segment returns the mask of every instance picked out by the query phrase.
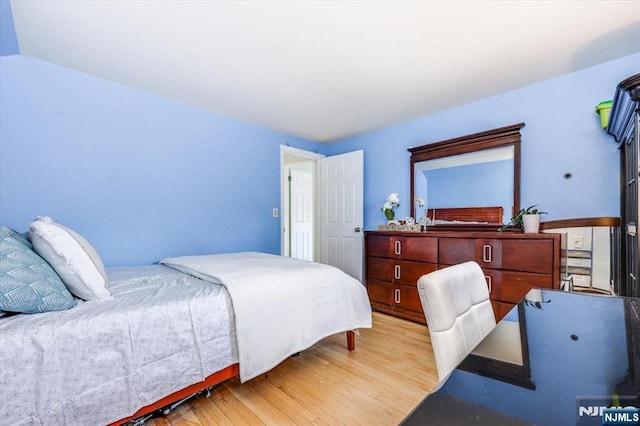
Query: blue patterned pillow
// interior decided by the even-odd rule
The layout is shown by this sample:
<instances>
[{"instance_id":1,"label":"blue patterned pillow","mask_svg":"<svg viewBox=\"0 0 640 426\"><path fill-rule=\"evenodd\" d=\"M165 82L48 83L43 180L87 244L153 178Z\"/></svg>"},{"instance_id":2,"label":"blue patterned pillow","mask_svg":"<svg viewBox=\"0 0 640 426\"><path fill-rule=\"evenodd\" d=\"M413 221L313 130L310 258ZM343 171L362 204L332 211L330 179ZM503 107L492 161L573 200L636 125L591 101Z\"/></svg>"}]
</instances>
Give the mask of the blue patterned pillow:
<instances>
[{"instance_id":1,"label":"blue patterned pillow","mask_svg":"<svg viewBox=\"0 0 640 426\"><path fill-rule=\"evenodd\" d=\"M3 239L7 237L12 237L30 249L34 249L28 237L28 231L22 234L12 229L5 226L0 225L0 239Z\"/></svg>"},{"instance_id":2,"label":"blue patterned pillow","mask_svg":"<svg viewBox=\"0 0 640 426\"><path fill-rule=\"evenodd\" d=\"M64 310L75 306L76 302L61 280L48 263L27 246L24 241L12 235L2 236L0 240L0 311L27 313L34 313Z\"/></svg>"}]
</instances>

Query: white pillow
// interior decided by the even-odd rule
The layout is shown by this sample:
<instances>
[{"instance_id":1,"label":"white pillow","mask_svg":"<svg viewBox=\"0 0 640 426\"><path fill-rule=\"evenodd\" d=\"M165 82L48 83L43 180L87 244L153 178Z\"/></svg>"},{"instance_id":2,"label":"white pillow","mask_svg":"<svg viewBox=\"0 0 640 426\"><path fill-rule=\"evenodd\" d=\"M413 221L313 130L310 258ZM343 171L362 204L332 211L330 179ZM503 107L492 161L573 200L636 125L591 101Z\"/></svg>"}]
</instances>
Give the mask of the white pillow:
<instances>
[{"instance_id":1,"label":"white pillow","mask_svg":"<svg viewBox=\"0 0 640 426\"><path fill-rule=\"evenodd\" d=\"M29 234L34 250L51 265L71 293L84 300L110 299L110 293L107 287L106 271L102 262L94 248L79 234L55 222L50 217L39 217L30 224Z\"/></svg>"}]
</instances>

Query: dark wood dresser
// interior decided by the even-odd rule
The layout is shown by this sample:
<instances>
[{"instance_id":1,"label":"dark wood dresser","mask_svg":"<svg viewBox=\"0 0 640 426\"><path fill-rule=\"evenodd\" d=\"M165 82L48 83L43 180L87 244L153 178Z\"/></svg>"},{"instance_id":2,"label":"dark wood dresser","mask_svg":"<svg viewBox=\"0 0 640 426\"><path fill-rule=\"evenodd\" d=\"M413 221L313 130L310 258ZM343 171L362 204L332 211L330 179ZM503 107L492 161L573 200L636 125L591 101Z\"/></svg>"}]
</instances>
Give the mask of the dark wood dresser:
<instances>
[{"instance_id":1,"label":"dark wood dresser","mask_svg":"<svg viewBox=\"0 0 640 426\"><path fill-rule=\"evenodd\" d=\"M374 310L422 323L426 322L417 290L417 281L422 275L444 267L471 260L476 261L484 271L497 322L533 287L560 289L561 277L561 257L563 252L564 234L527 234L511 232L413 232L367 231L365 235L365 280L372 306Z\"/></svg>"}]
</instances>

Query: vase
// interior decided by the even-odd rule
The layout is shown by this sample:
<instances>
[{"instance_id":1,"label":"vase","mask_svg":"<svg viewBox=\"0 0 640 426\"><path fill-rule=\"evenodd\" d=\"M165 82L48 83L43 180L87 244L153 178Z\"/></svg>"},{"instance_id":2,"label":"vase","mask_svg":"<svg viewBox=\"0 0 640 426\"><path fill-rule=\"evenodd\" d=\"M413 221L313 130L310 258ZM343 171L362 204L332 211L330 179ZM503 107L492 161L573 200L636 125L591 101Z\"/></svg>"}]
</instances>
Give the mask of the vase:
<instances>
[{"instance_id":1,"label":"vase","mask_svg":"<svg viewBox=\"0 0 640 426\"><path fill-rule=\"evenodd\" d=\"M522 216L523 221L524 233L538 233L540 224L540 214L526 214Z\"/></svg>"}]
</instances>

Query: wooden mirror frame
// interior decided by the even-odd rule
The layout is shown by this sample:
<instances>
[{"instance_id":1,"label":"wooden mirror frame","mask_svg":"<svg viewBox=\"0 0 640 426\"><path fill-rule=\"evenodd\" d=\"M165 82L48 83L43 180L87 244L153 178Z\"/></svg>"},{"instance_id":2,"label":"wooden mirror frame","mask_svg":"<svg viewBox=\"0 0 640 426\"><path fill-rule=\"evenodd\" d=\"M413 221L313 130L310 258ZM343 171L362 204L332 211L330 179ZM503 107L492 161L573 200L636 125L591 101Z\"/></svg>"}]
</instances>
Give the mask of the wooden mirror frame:
<instances>
[{"instance_id":1,"label":"wooden mirror frame","mask_svg":"<svg viewBox=\"0 0 640 426\"><path fill-rule=\"evenodd\" d=\"M525 122L512 125L437 142L408 149L411 154L410 163L410 189L411 201L415 199L414 189L415 185L415 164L424 161L487 150L500 147L513 146L514 153L513 200L513 210L510 216L520 210L520 177L521 159L520 148L521 138L520 129L525 126ZM428 229L437 230L496 230L496 224L456 224L452 225L430 225ZM411 216L415 218L415 202L411 202Z\"/></svg>"}]
</instances>

